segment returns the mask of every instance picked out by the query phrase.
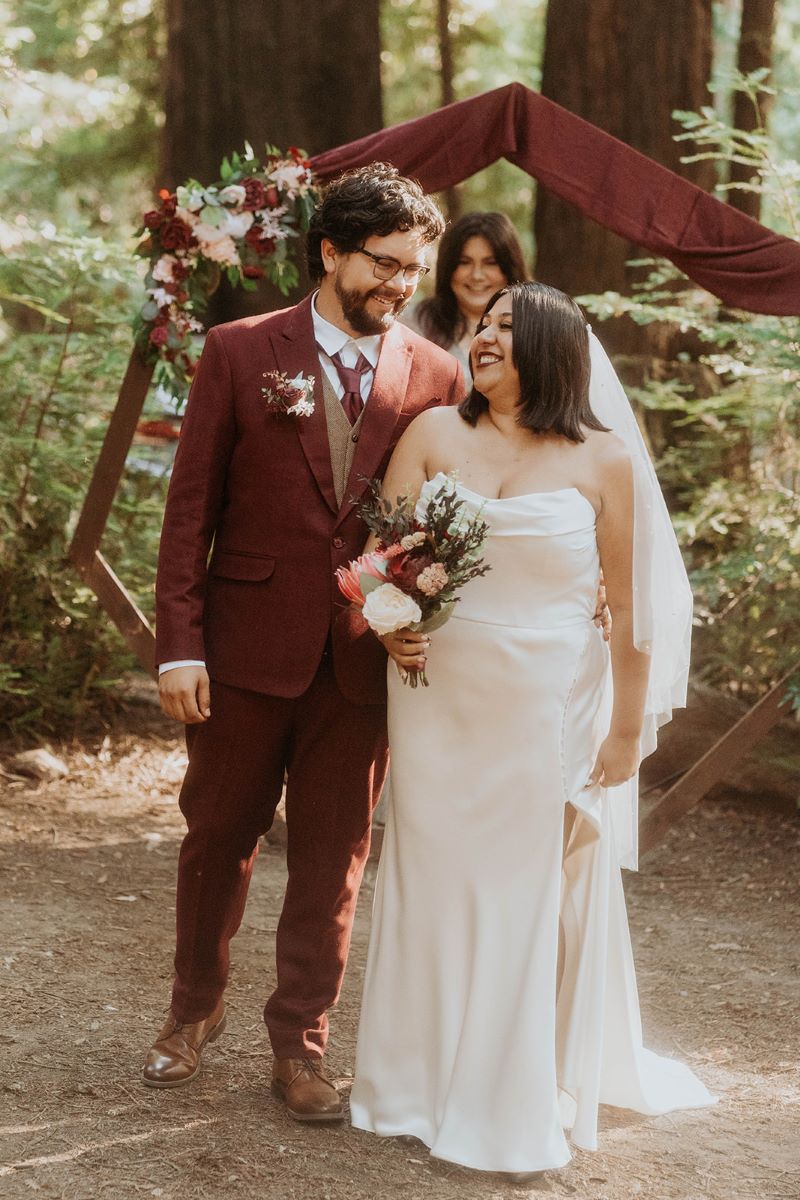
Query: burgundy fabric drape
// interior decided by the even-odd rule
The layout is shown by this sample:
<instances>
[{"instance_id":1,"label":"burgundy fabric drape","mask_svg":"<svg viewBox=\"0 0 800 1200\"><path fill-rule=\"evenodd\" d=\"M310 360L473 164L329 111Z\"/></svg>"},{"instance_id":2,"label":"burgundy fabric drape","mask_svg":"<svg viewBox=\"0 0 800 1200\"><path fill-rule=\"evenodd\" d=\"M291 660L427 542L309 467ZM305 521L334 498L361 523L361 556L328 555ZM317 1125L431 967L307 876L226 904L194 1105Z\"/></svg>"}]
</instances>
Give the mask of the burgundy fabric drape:
<instances>
[{"instance_id":1,"label":"burgundy fabric drape","mask_svg":"<svg viewBox=\"0 0 800 1200\"><path fill-rule=\"evenodd\" d=\"M600 224L653 253L668 258L687 275L731 307L775 315L800 315L800 244L770 230L560 106L516 82L334 148L312 159L313 170L322 181L344 170L378 160L391 162L401 171L418 179L428 192L444 190L503 156Z\"/></svg>"}]
</instances>

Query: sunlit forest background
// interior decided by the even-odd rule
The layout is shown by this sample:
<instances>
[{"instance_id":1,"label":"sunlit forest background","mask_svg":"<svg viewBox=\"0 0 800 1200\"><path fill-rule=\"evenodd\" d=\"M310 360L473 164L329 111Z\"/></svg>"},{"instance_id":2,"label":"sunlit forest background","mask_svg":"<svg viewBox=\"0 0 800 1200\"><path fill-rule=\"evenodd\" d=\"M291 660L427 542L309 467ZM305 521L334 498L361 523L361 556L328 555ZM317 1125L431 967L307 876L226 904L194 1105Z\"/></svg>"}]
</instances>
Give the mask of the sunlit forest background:
<instances>
[{"instance_id":1,"label":"sunlit forest background","mask_svg":"<svg viewBox=\"0 0 800 1200\"><path fill-rule=\"evenodd\" d=\"M169 0L8 0L0 5L4 49L0 53L0 644L0 730L17 738L75 732L84 720L113 711L120 681L135 665L123 641L67 559L66 550L132 347L131 321L141 304L143 264L134 256L135 236L155 191L193 178L215 182L223 156L244 146L300 146L312 154L514 80L541 92L783 234L800 238L800 0L502 0L264 0L260 3ZM503 210L516 223L533 275L580 297L597 333L615 357L650 442L692 577L696 598L695 678L750 703L788 671L796 657L800 554L798 422L800 330L797 320L731 312L676 272L586 220L504 161L439 198L450 217L475 209ZM112 513L103 551L150 618L160 520L174 442L145 432L160 420L176 426L182 399L154 387ZM268 287L246 296L223 285L208 308L211 323L286 302Z\"/></svg>"}]
</instances>

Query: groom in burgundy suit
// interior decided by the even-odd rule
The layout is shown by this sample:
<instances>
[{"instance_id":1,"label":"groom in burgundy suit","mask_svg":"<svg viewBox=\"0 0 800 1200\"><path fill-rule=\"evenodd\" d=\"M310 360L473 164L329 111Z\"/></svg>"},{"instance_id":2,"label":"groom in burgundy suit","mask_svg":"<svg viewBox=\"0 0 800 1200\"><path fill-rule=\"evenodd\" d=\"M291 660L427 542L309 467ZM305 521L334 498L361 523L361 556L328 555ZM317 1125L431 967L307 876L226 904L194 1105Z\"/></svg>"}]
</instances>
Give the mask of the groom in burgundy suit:
<instances>
[{"instance_id":1,"label":"groom in burgundy suit","mask_svg":"<svg viewBox=\"0 0 800 1200\"><path fill-rule=\"evenodd\" d=\"M223 1032L230 941L240 924L259 837L269 829L287 774L288 882L277 934L277 984L264 1013L274 1054L273 1088L298 1120L339 1119L343 1112L338 1094L321 1067L328 1032L327 1011L338 997L348 951L356 900L369 847L371 815L386 769L385 650L359 617L338 601L333 572L361 552L367 532L352 503L364 490L363 477L382 476L396 441L412 419L430 405L459 402L464 391L460 368L451 356L395 322L426 270L425 249L444 229L442 215L417 184L380 163L344 175L327 188L308 230L308 269L320 288L294 308L211 329L189 398L165 513L157 580L157 647L162 705L166 714L187 723L189 763L179 802L188 826L178 867L176 974L169 1017L145 1062L144 1082L153 1087L177 1087L196 1076L204 1046ZM261 392L272 387L271 371L307 381L314 413L280 411Z\"/></svg>"}]
</instances>

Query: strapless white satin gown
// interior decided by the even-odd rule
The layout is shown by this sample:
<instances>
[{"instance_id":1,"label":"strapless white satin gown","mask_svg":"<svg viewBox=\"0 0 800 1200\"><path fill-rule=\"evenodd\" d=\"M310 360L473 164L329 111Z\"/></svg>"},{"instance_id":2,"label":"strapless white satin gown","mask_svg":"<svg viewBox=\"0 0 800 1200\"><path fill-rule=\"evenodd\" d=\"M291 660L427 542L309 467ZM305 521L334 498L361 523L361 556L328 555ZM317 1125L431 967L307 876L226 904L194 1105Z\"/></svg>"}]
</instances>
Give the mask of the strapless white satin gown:
<instances>
[{"instance_id":1,"label":"strapless white satin gown","mask_svg":"<svg viewBox=\"0 0 800 1200\"><path fill-rule=\"evenodd\" d=\"M351 1102L353 1125L383 1135L415 1135L442 1159L488 1171L535 1171L564 1165L570 1158L565 1126L579 1147L596 1148L599 1102L653 1114L714 1103L707 1090L685 1065L644 1050L625 903L604 789L584 789L608 718L601 699L609 670L608 648L592 621L599 571L593 506L574 488L488 501L457 483L461 497L491 525L485 553L492 571L466 585L451 621L432 635L426 689L403 686L392 663L388 674L391 800L377 881ZM576 810L566 849L563 843L567 805ZM423 496L445 478L428 481Z\"/></svg>"}]
</instances>

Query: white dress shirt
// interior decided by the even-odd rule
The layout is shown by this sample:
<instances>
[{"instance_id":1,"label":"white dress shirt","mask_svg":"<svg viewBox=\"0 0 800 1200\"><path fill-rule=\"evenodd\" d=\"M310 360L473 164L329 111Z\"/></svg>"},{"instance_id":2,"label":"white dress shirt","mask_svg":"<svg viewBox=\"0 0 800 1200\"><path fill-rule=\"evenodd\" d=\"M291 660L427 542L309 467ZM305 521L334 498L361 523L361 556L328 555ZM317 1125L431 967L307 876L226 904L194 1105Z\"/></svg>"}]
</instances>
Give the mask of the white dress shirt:
<instances>
[{"instance_id":1,"label":"white dress shirt","mask_svg":"<svg viewBox=\"0 0 800 1200\"><path fill-rule=\"evenodd\" d=\"M320 351L320 363L340 401L345 392L337 370L330 356L338 353L344 366L354 368L360 353L371 365L372 369L361 376L361 392L365 405L370 395L381 348L382 334L353 337L321 316L317 310L316 301L318 292L312 298L312 316L314 336ZM170 670L186 666L206 666L202 660L176 660L159 664L159 676Z\"/></svg>"},{"instance_id":2,"label":"white dress shirt","mask_svg":"<svg viewBox=\"0 0 800 1200\"><path fill-rule=\"evenodd\" d=\"M362 336L355 339L320 315L316 306L317 292L312 299L312 316L315 339L320 350L320 362L337 396L341 400L344 394L344 389L335 366L331 360L331 355L338 353L344 366L354 368L361 353L370 364L372 369L363 374L361 380L361 394L365 405L370 395L380 352L382 334Z\"/></svg>"}]
</instances>

